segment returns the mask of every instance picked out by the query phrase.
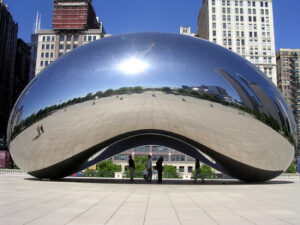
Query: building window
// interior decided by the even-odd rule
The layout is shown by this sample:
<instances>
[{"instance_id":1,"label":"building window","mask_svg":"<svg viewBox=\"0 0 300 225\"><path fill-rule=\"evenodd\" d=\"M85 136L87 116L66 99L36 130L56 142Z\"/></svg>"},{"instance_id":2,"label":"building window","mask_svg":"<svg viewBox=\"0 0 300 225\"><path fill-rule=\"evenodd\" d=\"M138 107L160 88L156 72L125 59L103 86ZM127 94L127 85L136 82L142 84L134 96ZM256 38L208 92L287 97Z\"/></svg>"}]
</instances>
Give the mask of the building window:
<instances>
[{"instance_id":1,"label":"building window","mask_svg":"<svg viewBox=\"0 0 300 225\"><path fill-rule=\"evenodd\" d=\"M47 51L45 54L45 58L49 58L49 53Z\"/></svg>"},{"instance_id":2,"label":"building window","mask_svg":"<svg viewBox=\"0 0 300 225\"><path fill-rule=\"evenodd\" d=\"M240 19L241 22L245 21L244 20L243 16L241 16Z\"/></svg>"},{"instance_id":3,"label":"building window","mask_svg":"<svg viewBox=\"0 0 300 225\"><path fill-rule=\"evenodd\" d=\"M88 36L88 41L92 41L92 36Z\"/></svg>"},{"instance_id":4,"label":"building window","mask_svg":"<svg viewBox=\"0 0 300 225\"><path fill-rule=\"evenodd\" d=\"M184 166L179 166L179 172L184 172Z\"/></svg>"},{"instance_id":5,"label":"building window","mask_svg":"<svg viewBox=\"0 0 300 225\"><path fill-rule=\"evenodd\" d=\"M40 62L40 66L43 66L43 63L45 62L41 61Z\"/></svg>"},{"instance_id":6,"label":"building window","mask_svg":"<svg viewBox=\"0 0 300 225\"><path fill-rule=\"evenodd\" d=\"M215 38L214 37L213 41L215 44L217 42Z\"/></svg>"},{"instance_id":7,"label":"building window","mask_svg":"<svg viewBox=\"0 0 300 225\"><path fill-rule=\"evenodd\" d=\"M87 36L84 36L84 41L87 41Z\"/></svg>"},{"instance_id":8,"label":"building window","mask_svg":"<svg viewBox=\"0 0 300 225\"><path fill-rule=\"evenodd\" d=\"M45 45L43 43L42 45L42 50L46 49L45 48Z\"/></svg>"},{"instance_id":9,"label":"building window","mask_svg":"<svg viewBox=\"0 0 300 225\"><path fill-rule=\"evenodd\" d=\"M265 7L268 7L268 2L265 2Z\"/></svg>"},{"instance_id":10,"label":"building window","mask_svg":"<svg viewBox=\"0 0 300 225\"><path fill-rule=\"evenodd\" d=\"M47 41L50 42L50 36L47 36Z\"/></svg>"},{"instance_id":11,"label":"building window","mask_svg":"<svg viewBox=\"0 0 300 225\"><path fill-rule=\"evenodd\" d=\"M71 35L68 35L67 37L67 41L71 41Z\"/></svg>"},{"instance_id":12,"label":"building window","mask_svg":"<svg viewBox=\"0 0 300 225\"><path fill-rule=\"evenodd\" d=\"M96 36L93 36L93 41L97 40L96 39Z\"/></svg>"},{"instance_id":13,"label":"building window","mask_svg":"<svg viewBox=\"0 0 300 225\"><path fill-rule=\"evenodd\" d=\"M60 50L64 49L64 45L62 44L60 44L59 47L59 49L62 49Z\"/></svg>"},{"instance_id":14,"label":"building window","mask_svg":"<svg viewBox=\"0 0 300 225\"><path fill-rule=\"evenodd\" d=\"M226 23L223 23L223 29L226 29Z\"/></svg>"},{"instance_id":15,"label":"building window","mask_svg":"<svg viewBox=\"0 0 300 225\"><path fill-rule=\"evenodd\" d=\"M243 1L240 1L240 6L243 6Z\"/></svg>"},{"instance_id":16,"label":"building window","mask_svg":"<svg viewBox=\"0 0 300 225\"><path fill-rule=\"evenodd\" d=\"M54 47L54 44L51 44L51 48L53 51Z\"/></svg>"},{"instance_id":17,"label":"building window","mask_svg":"<svg viewBox=\"0 0 300 225\"><path fill-rule=\"evenodd\" d=\"M53 52L51 52L50 55L51 58L53 58Z\"/></svg>"},{"instance_id":18,"label":"building window","mask_svg":"<svg viewBox=\"0 0 300 225\"><path fill-rule=\"evenodd\" d=\"M44 53L42 51L41 56L41 58L44 58Z\"/></svg>"},{"instance_id":19,"label":"building window","mask_svg":"<svg viewBox=\"0 0 300 225\"><path fill-rule=\"evenodd\" d=\"M253 7L255 7L255 1L253 1L252 4Z\"/></svg>"},{"instance_id":20,"label":"building window","mask_svg":"<svg viewBox=\"0 0 300 225\"><path fill-rule=\"evenodd\" d=\"M215 28L216 30L216 23L214 23L212 25L214 30Z\"/></svg>"},{"instance_id":21,"label":"building window","mask_svg":"<svg viewBox=\"0 0 300 225\"><path fill-rule=\"evenodd\" d=\"M77 41L78 41L78 36L76 36L78 35L74 36L74 42Z\"/></svg>"},{"instance_id":22,"label":"building window","mask_svg":"<svg viewBox=\"0 0 300 225\"><path fill-rule=\"evenodd\" d=\"M188 172L191 173L192 173L193 167L192 166L188 166Z\"/></svg>"},{"instance_id":23,"label":"building window","mask_svg":"<svg viewBox=\"0 0 300 225\"><path fill-rule=\"evenodd\" d=\"M56 41L55 40L55 36L52 36L52 42Z\"/></svg>"},{"instance_id":24,"label":"building window","mask_svg":"<svg viewBox=\"0 0 300 225\"><path fill-rule=\"evenodd\" d=\"M216 30L213 30L213 36L216 36Z\"/></svg>"},{"instance_id":25,"label":"building window","mask_svg":"<svg viewBox=\"0 0 300 225\"><path fill-rule=\"evenodd\" d=\"M63 52L59 52L59 57L63 55Z\"/></svg>"},{"instance_id":26,"label":"building window","mask_svg":"<svg viewBox=\"0 0 300 225\"><path fill-rule=\"evenodd\" d=\"M264 5L262 1L261 3L261 7L265 6Z\"/></svg>"},{"instance_id":27,"label":"building window","mask_svg":"<svg viewBox=\"0 0 300 225\"><path fill-rule=\"evenodd\" d=\"M78 47L77 43L76 45L75 43L73 46L74 49Z\"/></svg>"},{"instance_id":28,"label":"building window","mask_svg":"<svg viewBox=\"0 0 300 225\"><path fill-rule=\"evenodd\" d=\"M235 2L235 6L238 6L238 1L236 0Z\"/></svg>"},{"instance_id":29,"label":"building window","mask_svg":"<svg viewBox=\"0 0 300 225\"><path fill-rule=\"evenodd\" d=\"M48 43L46 46L47 51L48 49L49 51L50 46Z\"/></svg>"},{"instance_id":30,"label":"building window","mask_svg":"<svg viewBox=\"0 0 300 225\"><path fill-rule=\"evenodd\" d=\"M215 21L216 20L216 16L214 15L212 15L212 21Z\"/></svg>"},{"instance_id":31,"label":"building window","mask_svg":"<svg viewBox=\"0 0 300 225\"><path fill-rule=\"evenodd\" d=\"M212 5L215 5L215 0L212 0Z\"/></svg>"},{"instance_id":32,"label":"building window","mask_svg":"<svg viewBox=\"0 0 300 225\"><path fill-rule=\"evenodd\" d=\"M44 43L46 39L45 36L42 36L42 40Z\"/></svg>"},{"instance_id":33,"label":"building window","mask_svg":"<svg viewBox=\"0 0 300 225\"><path fill-rule=\"evenodd\" d=\"M248 14L251 14L251 9L248 9Z\"/></svg>"},{"instance_id":34,"label":"building window","mask_svg":"<svg viewBox=\"0 0 300 225\"><path fill-rule=\"evenodd\" d=\"M67 44L66 47L67 50L71 49L71 45L69 44Z\"/></svg>"},{"instance_id":35,"label":"building window","mask_svg":"<svg viewBox=\"0 0 300 225\"><path fill-rule=\"evenodd\" d=\"M64 41L64 35L61 35L60 37L60 41Z\"/></svg>"}]
</instances>

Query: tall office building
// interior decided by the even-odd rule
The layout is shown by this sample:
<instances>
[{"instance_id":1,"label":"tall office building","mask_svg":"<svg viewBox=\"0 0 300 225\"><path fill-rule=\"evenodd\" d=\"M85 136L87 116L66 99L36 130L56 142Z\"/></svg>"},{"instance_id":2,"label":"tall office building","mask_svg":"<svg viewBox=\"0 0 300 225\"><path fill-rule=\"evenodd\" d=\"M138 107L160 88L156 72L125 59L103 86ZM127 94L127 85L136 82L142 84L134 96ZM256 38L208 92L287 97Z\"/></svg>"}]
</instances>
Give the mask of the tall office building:
<instances>
[{"instance_id":1,"label":"tall office building","mask_svg":"<svg viewBox=\"0 0 300 225\"><path fill-rule=\"evenodd\" d=\"M203 5L199 12L197 36L218 44L239 54L254 64L259 68L271 79L275 85L277 84L275 46L274 36L273 13L272 0L203 0Z\"/></svg>"},{"instance_id":2,"label":"tall office building","mask_svg":"<svg viewBox=\"0 0 300 225\"><path fill-rule=\"evenodd\" d=\"M15 66L13 82L12 103L14 104L25 87L29 82L30 78L30 73L31 55L30 46L25 43L22 39L17 39L17 44L16 55Z\"/></svg>"},{"instance_id":3,"label":"tall office building","mask_svg":"<svg viewBox=\"0 0 300 225\"><path fill-rule=\"evenodd\" d=\"M35 75L36 75L60 56L80 46L95 40L105 37L105 32L102 23L96 15L92 5L92 0L53 0L53 4L54 4L52 21L53 29L47 30L40 30L34 35L32 46L36 48L36 53L32 53L36 56Z\"/></svg>"},{"instance_id":4,"label":"tall office building","mask_svg":"<svg viewBox=\"0 0 300 225\"><path fill-rule=\"evenodd\" d=\"M294 114L297 124L298 130L298 143L300 142L300 78L299 74L300 66L300 49L279 49L276 54L277 66L277 75L278 87L288 103L291 109ZM300 146L299 143L297 149L297 155L300 156Z\"/></svg>"},{"instance_id":5,"label":"tall office building","mask_svg":"<svg viewBox=\"0 0 300 225\"><path fill-rule=\"evenodd\" d=\"M8 6L3 3L3 0L1 0L0 3L0 65L0 139L2 136L6 136L6 131L9 114L13 104L12 99L13 81L14 77L15 59L17 43L18 24L14 22L11 14L8 10Z\"/></svg>"}]
</instances>

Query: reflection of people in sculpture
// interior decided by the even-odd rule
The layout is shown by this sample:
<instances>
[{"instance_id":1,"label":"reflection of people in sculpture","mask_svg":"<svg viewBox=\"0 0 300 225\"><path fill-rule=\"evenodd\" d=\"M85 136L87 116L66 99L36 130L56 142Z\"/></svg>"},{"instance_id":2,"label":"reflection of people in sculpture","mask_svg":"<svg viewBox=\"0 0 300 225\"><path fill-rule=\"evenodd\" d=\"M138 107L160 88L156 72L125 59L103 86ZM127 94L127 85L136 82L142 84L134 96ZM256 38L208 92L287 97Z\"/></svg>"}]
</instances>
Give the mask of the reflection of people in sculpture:
<instances>
[{"instance_id":1,"label":"reflection of people in sculpture","mask_svg":"<svg viewBox=\"0 0 300 225\"><path fill-rule=\"evenodd\" d=\"M152 158L150 154L148 157L147 166L146 164L147 172L147 178L146 180L150 182L152 181Z\"/></svg>"},{"instance_id":2,"label":"reflection of people in sculpture","mask_svg":"<svg viewBox=\"0 0 300 225\"><path fill-rule=\"evenodd\" d=\"M195 184L197 181L198 175L199 177L200 169L200 164L198 159L196 159L195 164L195 173L194 180Z\"/></svg>"},{"instance_id":3,"label":"reflection of people in sculpture","mask_svg":"<svg viewBox=\"0 0 300 225\"><path fill-rule=\"evenodd\" d=\"M39 137L41 133L40 129L40 126L37 126L37 129L36 127L38 134Z\"/></svg>"},{"instance_id":4,"label":"reflection of people in sculpture","mask_svg":"<svg viewBox=\"0 0 300 225\"><path fill-rule=\"evenodd\" d=\"M162 174L163 168L162 164L163 162L163 158L162 156L157 160L156 165L156 169L158 173L158 181L156 182L161 183L162 181Z\"/></svg>"},{"instance_id":5,"label":"reflection of people in sculpture","mask_svg":"<svg viewBox=\"0 0 300 225\"><path fill-rule=\"evenodd\" d=\"M132 183L134 175L135 165L131 155L129 157L128 164L129 162L130 176L130 180Z\"/></svg>"},{"instance_id":6,"label":"reflection of people in sculpture","mask_svg":"<svg viewBox=\"0 0 300 225\"><path fill-rule=\"evenodd\" d=\"M41 132L44 133L43 125L41 125L40 128Z\"/></svg>"}]
</instances>

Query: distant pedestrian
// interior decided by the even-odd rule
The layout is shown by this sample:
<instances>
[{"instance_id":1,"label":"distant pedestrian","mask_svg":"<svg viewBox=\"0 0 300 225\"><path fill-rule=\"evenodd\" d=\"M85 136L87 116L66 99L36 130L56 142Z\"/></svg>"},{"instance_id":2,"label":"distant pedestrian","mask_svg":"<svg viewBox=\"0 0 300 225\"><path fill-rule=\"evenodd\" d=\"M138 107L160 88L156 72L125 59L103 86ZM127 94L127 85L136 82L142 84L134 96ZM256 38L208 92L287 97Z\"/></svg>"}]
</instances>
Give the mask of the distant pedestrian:
<instances>
[{"instance_id":1,"label":"distant pedestrian","mask_svg":"<svg viewBox=\"0 0 300 225\"><path fill-rule=\"evenodd\" d=\"M37 129L36 127L38 134L39 137L41 133L40 129L40 126L37 126Z\"/></svg>"},{"instance_id":2,"label":"distant pedestrian","mask_svg":"<svg viewBox=\"0 0 300 225\"><path fill-rule=\"evenodd\" d=\"M162 156L157 160L156 164L156 168L158 175L158 181L156 182L161 183L162 181L162 174L163 168L162 164L163 162L163 158Z\"/></svg>"},{"instance_id":3,"label":"distant pedestrian","mask_svg":"<svg viewBox=\"0 0 300 225\"><path fill-rule=\"evenodd\" d=\"M146 181L151 182L152 180L152 157L150 154L148 157L147 166L146 164L147 172L147 176Z\"/></svg>"},{"instance_id":4,"label":"distant pedestrian","mask_svg":"<svg viewBox=\"0 0 300 225\"><path fill-rule=\"evenodd\" d=\"M134 175L135 165L134 160L133 160L131 155L130 154L128 162L130 171L130 181L133 182Z\"/></svg>"},{"instance_id":5,"label":"distant pedestrian","mask_svg":"<svg viewBox=\"0 0 300 225\"><path fill-rule=\"evenodd\" d=\"M144 180L147 180L147 170L145 170L147 169L143 170L143 176Z\"/></svg>"},{"instance_id":6,"label":"distant pedestrian","mask_svg":"<svg viewBox=\"0 0 300 225\"><path fill-rule=\"evenodd\" d=\"M200 173L200 163L198 159L196 159L195 164L195 171L194 182L197 183L197 179Z\"/></svg>"},{"instance_id":7,"label":"distant pedestrian","mask_svg":"<svg viewBox=\"0 0 300 225\"><path fill-rule=\"evenodd\" d=\"M44 133L44 129L42 124L40 127L41 132Z\"/></svg>"}]
</instances>

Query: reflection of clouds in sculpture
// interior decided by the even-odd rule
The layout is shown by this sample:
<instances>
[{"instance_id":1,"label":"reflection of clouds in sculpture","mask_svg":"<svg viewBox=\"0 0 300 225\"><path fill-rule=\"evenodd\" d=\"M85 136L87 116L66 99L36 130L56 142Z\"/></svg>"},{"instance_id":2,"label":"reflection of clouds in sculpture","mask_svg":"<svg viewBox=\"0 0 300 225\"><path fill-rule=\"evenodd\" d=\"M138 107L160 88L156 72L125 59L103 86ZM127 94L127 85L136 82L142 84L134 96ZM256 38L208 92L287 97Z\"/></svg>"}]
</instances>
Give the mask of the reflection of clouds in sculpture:
<instances>
[{"instance_id":1,"label":"reflection of clouds in sculpture","mask_svg":"<svg viewBox=\"0 0 300 225\"><path fill-rule=\"evenodd\" d=\"M210 166L245 181L261 181L270 179L278 175L289 165L294 153L293 146L296 128L293 116L277 89L254 67L241 57L217 45L203 40L175 34L149 33L141 33L116 36L105 38L83 46L61 57L45 69L24 93L17 103L11 117L12 128L7 130L11 139L10 148L13 158L20 167L34 176L55 178L68 175L87 166L88 159L102 149L106 148L94 162L107 158L136 144L144 145L151 144L169 146L192 156L201 158L202 152L214 159L216 163ZM38 124L42 124L48 129L42 136L33 142L32 137L35 133Z\"/></svg>"}]
</instances>

